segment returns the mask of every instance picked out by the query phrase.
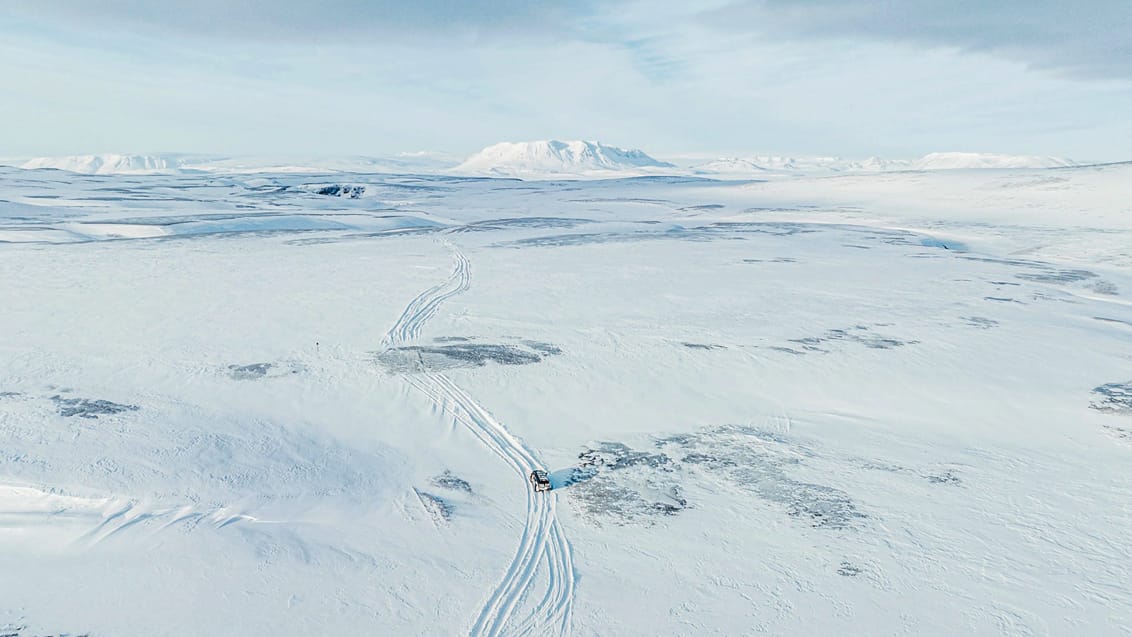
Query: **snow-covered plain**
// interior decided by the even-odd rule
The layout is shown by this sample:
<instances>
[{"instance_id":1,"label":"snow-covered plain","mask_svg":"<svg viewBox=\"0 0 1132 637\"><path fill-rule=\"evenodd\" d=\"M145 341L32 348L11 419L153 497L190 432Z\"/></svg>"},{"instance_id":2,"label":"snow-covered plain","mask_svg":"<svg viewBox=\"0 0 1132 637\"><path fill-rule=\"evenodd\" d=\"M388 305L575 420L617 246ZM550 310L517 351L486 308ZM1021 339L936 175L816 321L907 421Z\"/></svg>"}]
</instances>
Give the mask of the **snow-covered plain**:
<instances>
[{"instance_id":1,"label":"snow-covered plain","mask_svg":"<svg viewBox=\"0 0 1132 637\"><path fill-rule=\"evenodd\" d=\"M85 176L57 171L0 170L0 635L392 635L1129 635L1132 620L1132 165L1040 170L903 172L736 182L680 177L548 181L366 174L202 174ZM550 470L555 491L533 495L524 475L537 465Z\"/></svg>"}]
</instances>

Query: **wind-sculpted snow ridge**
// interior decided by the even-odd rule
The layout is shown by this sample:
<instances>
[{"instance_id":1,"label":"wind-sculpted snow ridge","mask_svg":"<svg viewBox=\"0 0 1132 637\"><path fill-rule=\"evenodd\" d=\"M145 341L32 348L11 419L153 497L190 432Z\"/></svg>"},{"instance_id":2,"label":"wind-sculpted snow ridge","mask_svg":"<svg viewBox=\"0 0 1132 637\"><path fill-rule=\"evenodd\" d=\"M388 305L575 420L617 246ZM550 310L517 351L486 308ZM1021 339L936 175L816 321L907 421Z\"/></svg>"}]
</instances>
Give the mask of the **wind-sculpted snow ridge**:
<instances>
[{"instance_id":1,"label":"wind-sculpted snow ridge","mask_svg":"<svg viewBox=\"0 0 1132 637\"><path fill-rule=\"evenodd\" d=\"M568 634L571 626L575 579L571 548L555 515L556 497L526 489L526 521L517 552L505 574L485 603L469 633L474 636L524 635ZM527 475L533 470L544 466L537 456L466 392L443 374L427 372L405 376L407 381L465 427L490 450L506 462L525 486ZM423 324L436 313L443 301L469 289L471 272L468 260L455 246L449 243L456 262L453 272L445 281L423 292L411 301L383 340L384 349L403 348L418 335ZM526 616L516 616L516 611L528 596L542 565L548 574L547 590Z\"/></svg>"},{"instance_id":2,"label":"wind-sculpted snow ridge","mask_svg":"<svg viewBox=\"0 0 1132 637\"><path fill-rule=\"evenodd\" d=\"M44 531L36 539L40 550L57 546L79 546L88 548L132 529L149 534L176 526L191 528L203 524L219 529L241 522L257 522L256 518L241 512L234 506L205 507L199 504L185 502L177 504L139 501L116 496L95 498L71 496L33 487L0 484L0 519L20 519L24 525ZM18 533L0 543L5 548L9 543L21 541Z\"/></svg>"}]
</instances>

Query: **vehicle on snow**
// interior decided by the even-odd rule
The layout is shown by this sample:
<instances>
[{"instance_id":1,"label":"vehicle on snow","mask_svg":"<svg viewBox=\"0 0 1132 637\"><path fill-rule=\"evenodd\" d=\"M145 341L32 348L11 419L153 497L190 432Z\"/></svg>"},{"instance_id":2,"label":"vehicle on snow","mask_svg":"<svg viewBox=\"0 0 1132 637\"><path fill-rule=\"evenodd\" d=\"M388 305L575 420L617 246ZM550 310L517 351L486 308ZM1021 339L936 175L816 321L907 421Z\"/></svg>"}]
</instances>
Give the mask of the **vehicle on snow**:
<instances>
[{"instance_id":1,"label":"vehicle on snow","mask_svg":"<svg viewBox=\"0 0 1132 637\"><path fill-rule=\"evenodd\" d=\"M548 474L545 470L538 469L531 472L529 479L533 487L535 492L549 491L552 487Z\"/></svg>"}]
</instances>

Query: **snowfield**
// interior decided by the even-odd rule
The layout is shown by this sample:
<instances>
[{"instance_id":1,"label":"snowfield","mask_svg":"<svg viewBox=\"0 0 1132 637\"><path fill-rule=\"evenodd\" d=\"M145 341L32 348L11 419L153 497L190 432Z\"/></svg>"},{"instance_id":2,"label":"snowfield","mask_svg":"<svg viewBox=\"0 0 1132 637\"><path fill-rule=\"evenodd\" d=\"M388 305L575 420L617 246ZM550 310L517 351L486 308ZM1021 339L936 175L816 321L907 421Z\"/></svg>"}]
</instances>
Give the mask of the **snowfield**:
<instances>
[{"instance_id":1,"label":"snowfield","mask_svg":"<svg viewBox=\"0 0 1132 637\"><path fill-rule=\"evenodd\" d=\"M888 172L725 181L685 176L543 181L431 175L200 172L111 176L0 167L0 635L163 635L1131 635L1132 624L1132 163L1115 166ZM547 469L555 489L533 494L526 474Z\"/></svg>"}]
</instances>

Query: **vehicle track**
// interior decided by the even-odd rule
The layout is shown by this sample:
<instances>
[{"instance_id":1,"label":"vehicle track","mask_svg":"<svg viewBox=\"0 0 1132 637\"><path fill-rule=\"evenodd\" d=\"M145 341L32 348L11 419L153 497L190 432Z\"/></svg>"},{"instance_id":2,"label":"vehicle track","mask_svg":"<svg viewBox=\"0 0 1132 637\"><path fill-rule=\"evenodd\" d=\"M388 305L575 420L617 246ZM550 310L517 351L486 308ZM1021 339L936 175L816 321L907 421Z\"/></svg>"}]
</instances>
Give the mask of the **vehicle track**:
<instances>
[{"instance_id":1,"label":"vehicle track","mask_svg":"<svg viewBox=\"0 0 1132 637\"><path fill-rule=\"evenodd\" d=\"M465 256L451 244L446 243L453 253L456 260L456 267L450 276L444 281L421 293L408 304L394 325L387 333L382 342L383 349L403 344L417 337L423 324L433 316L445 300L467 290L470 283L470 265Z\"/></svg>"},{"instance_id":2,"label":"vehicle track","mask_svg":"<svg viewBox=\"0 0 1132 637\"><path fill-rule=\"evenodd\" d=\"M549 494L541 495L526 487L527 508L525 524L515 556L503 577L485 602L470 631L475 636L567 634L571 626L573 601L576 581L571 548L556 517L556 498ZM542 465L537 456L489 412L444 374L421 370L421 373L406 376L407 381L465 427L490 450L506 462L526 484L529 473ZM469 288L471 271L468 259L452 244L446 242L456 262L453 272L445 281L424 291L410 302L383 340L384 348L401 346L416 337L424 323L435 314L443 302ZM535 585L541 565L545 565L547 576L547 590L525 616L515 615Z\"/></svg>"}]
</instances>

